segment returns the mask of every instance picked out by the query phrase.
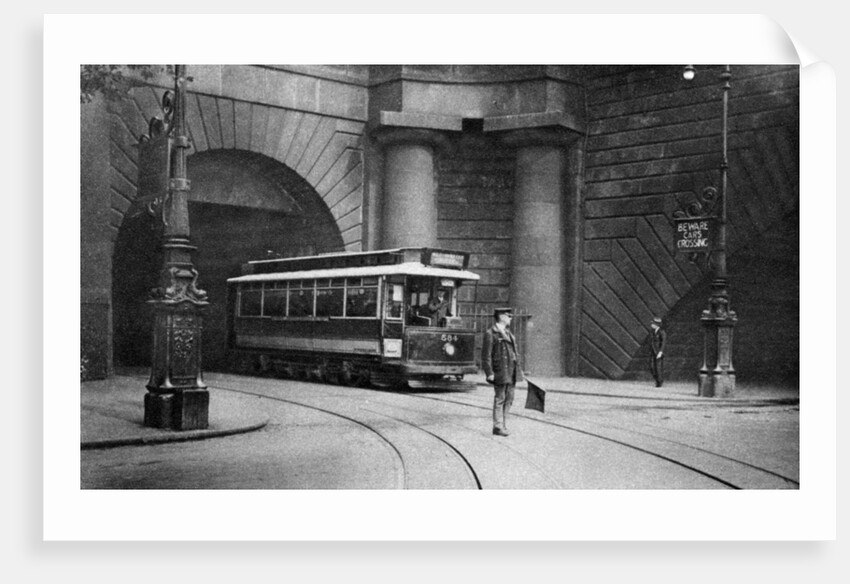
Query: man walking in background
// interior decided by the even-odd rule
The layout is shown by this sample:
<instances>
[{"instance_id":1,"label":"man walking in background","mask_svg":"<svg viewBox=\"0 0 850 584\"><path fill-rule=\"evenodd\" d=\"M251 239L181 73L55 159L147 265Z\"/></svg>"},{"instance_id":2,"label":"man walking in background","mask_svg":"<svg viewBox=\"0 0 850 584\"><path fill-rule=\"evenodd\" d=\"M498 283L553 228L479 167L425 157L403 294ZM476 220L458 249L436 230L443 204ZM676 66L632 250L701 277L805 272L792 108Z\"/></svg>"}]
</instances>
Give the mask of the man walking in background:
<instances>
[{"instance_id":1,"label":"man walking in background","mask_svg":"<svg viewBox=\"0 0 850 584\"><path fill-rule=\"evenodd\" d=\"M520 370L517 354L517 346L515 338L509 329L513 317L512 308L496 308L494 312L495 325L485 331L482 349L482 364L488 383L493 383L495 392L493 411L493 434L499 436L508 436L509 432L506 425L507 416L513 402L515 385L517 381L517 375Z\"/></svg>"},{"instance_id":2,"label":"man walking in background","mask_svg":"<svg viewBox=\"0 0 850 584\"><path fill-rule=\"evenodd\" d=\"M655 317L651 324L652 331L651 346L652 356L651 367L652 373L656 383L656 387L662 387L663 383L663 355L666 339L666 333L662 327L662 318Z\"/></svg>"}]
</instances>

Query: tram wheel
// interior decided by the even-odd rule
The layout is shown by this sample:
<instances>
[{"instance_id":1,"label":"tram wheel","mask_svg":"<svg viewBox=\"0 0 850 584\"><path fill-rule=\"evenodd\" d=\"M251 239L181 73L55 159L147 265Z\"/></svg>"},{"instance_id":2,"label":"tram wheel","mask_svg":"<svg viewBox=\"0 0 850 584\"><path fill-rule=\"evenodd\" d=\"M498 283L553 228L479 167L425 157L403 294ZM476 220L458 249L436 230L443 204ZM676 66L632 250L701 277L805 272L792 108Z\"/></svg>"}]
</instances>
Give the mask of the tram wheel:
<instances>
[{"instance_id":1,"label":"tram wheel","mask_svg":"<svg viewBox=\"0 0 850 584\"><path fill-rule=\"evenodd\" d=\"M318 367L319 378L322 383L331 384L338 384L338 368L333 362L323 361Z\"/></svg>"},{"instance_id":2,"label":"tram wheel","mask_svg":"<svg viewBox=\"0 0 850 584\"><path fill-rule=\"evenodd\" d=\"M354 383L356 387L367 387L370 383L370 370L367 368L357 368L355 375L355 379Z\"/></svg>"},{"instance_id":3,"label":"tram wheel","mask_svg":"<svg viewBox=\"0 0 850 584\"><path fill-rule=\"evenodd\" d=\"M306 365L307 378L309 381L322 382L324 379L324 373L321 365Z\"/></svg>"},{"instance_id":4,"label":"tram wheel","mask_svg":"<svg viewBox=\"0 0 850 584\"><path fill-rule=\"evenodd\" d=\"M254 368L253 363L253 359L248 355L243 354L235 358L234 369L236 373L245 375L253 373Z\"/></svg>"},{"instance_id":5,"label":"tram wheel","mask_svg":"<svg viewBox=\"0 0 850 584\"><path fill-rule=\"evenodd\" d=\"M273 370L276 377L280 378L284 378L288 376L288 372L287 363L279 361L275 361L273 365Z\"/></svg>"},{"instance_id":6,"label":"tram wheel","mask_svg":"<svg viewBox=\"0 0 850 584\"><path fill-rule=\"evenodd\" d=\"M327 373L328 377L327 382L336 385L343 385L343 382L340 368L337 366L333 366L329 368Z\"/></svg>"},{"instance_id":7,"label":"tram wheel","mask_svg":"<svg viewBox=\"0 0 850 584\"><path fill-rule=\"evenodd\" d=\"M311 369L309 365L301 364L296 365L296 378L301 381L312 381Z\"/></svg>"},{"instance_id":8,"label":"tram wheel","mask_svg":"<svg viewBox=\"0 0 850 584\"><path fill-rule=\"evenodd\" d=\"M355 377L355 373L354 368L351 363L347 361L343 361L339 371L338 378L342 384L349 386L354 385Z\"/></svg>"},{"instance_id":9,"label":"tram wheel","mask_svg":"<svg viewBox=\"0 0 850 584\"><path fill-rule=\"evenodd\" d=\"M257 360L257 364L259 372L263 374L269 374L272 368L272 364L271 360L267 354L261 354Z\"/></svg>"}]
</instances>

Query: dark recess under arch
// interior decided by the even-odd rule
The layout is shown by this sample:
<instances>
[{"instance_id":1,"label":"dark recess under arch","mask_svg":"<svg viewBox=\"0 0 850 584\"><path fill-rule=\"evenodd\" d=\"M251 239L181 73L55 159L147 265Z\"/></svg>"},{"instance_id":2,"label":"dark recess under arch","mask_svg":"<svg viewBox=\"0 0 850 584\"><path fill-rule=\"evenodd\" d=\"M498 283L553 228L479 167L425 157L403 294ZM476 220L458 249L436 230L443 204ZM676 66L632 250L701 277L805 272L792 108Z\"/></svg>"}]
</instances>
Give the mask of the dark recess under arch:
<instances>
[{"instance_id":1,"label":"dark recess under arch","mask_svg":"<svg viewBox=\"0 0 850 584\"><path fill-rule=\"evenodd\" d=\"M306 181L289 168L268 157L238 150L203 151L188 158L188 174L191 184L189 203L191 242L197 248L193 261L199 273L198 286L207 292L210 303L205 315L203 338L203 368L210 370L220 370L226 366L225 342L226 336L226 279L238 274L241 263L274 255L294 256L345 250L341 234L324 201ZM157 285L162 261L160 231L150 215L125 218L117 238L113 260L113 305L114 359L117 366L146 366L150 364L152 316L146 302L150 289Z\"/></svg>"}]
</instances>

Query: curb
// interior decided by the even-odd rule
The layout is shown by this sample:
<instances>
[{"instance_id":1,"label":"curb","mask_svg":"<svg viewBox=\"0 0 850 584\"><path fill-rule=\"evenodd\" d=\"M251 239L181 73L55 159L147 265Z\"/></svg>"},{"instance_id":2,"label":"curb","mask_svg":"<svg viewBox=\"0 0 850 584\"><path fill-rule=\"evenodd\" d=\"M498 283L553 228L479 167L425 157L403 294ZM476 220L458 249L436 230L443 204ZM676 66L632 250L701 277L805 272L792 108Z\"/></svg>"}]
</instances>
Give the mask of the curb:
<instances>
[{"instance_id":1,"label":"curb","mask_svg":"<svg viewBox=\"0 0 850 584\"><path fill-rule=\"evenodd\" d=\"M799 397L782 397L724 398L718 398L702 397L697 395L655 394L643 393L639 394L607 393L544 388L547 393L617 399L638 400L649 400L671 402L684 402L692 404L700 404L710 406L751 406L758 407L778 405L799 405ZM491 388L492 384L484 382L478 382L477 387ZM518 390L526 388L517 385ZM642 388L641 392L651 391Z\"/></svg>"},{"instance_id":2,"label":"curb","mask_svg":"<svg viewBox=\"0 0 850 584\"><path fill-rule=\"evenodd\" d=\"M216 430L196 430L178 433L167 433L150 436L96 440L81 442L81 450L103 449L126 446L152 445L173 442L187 442L246 433L258 430L266 426L270 419L267 417L261 421L244 427Z\"/></svg>"}]
</instances>

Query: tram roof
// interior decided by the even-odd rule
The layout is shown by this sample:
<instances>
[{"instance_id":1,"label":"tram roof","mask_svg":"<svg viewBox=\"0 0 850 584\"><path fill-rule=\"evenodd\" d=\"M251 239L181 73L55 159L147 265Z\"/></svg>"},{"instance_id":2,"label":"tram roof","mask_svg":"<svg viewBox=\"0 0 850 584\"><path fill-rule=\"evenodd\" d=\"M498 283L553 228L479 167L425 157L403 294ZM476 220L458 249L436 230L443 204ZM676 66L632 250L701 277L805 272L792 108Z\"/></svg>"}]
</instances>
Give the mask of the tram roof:
<instances>
[{"instance_id":1,"label":"tram roof","mask_svg":"<svg viewBox=\"0 0 850 584\"><path fill-rule=\"evenodd\" d=\"M227 279L229 283L272 281L351 277L363 277L389 275L404 275L447 278L476 281L480 279L479 275L471 271L430 266L426 266L418 262L407 262L398 264L319 269L251 274Z\"/></svg>"},{"instance_id":2,"label":"tram roof","mask_svg":"<svg viewBox=\"0 0 850 584\"><path fill-rule=\"evenodd\" d=\"M413 251L420 252L427 249L433 249L437 251L443 251L435 248L408 248L397 248L355 252L347 251L322 253L317 255L312 255L256 260L249 261L248 263L258 265L267 264L297 262L303 260L312 261L330 259L336 258L345 260L356 257L367 256L388 256L402 252L409 251ZM450 252L453 253L463 253L461 252Z\"/></svg>"}]
</instances>

